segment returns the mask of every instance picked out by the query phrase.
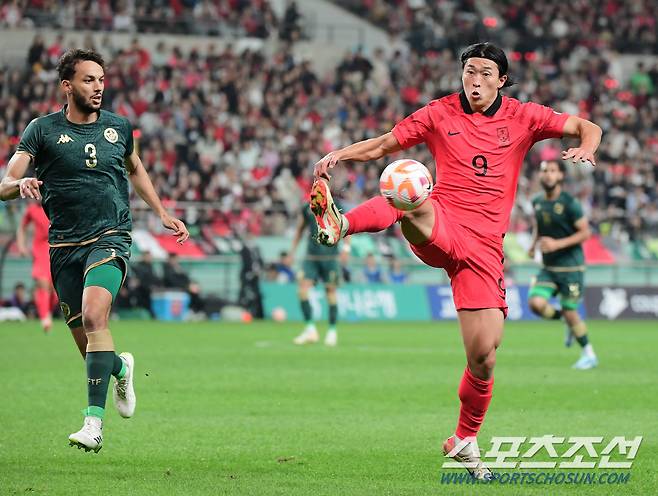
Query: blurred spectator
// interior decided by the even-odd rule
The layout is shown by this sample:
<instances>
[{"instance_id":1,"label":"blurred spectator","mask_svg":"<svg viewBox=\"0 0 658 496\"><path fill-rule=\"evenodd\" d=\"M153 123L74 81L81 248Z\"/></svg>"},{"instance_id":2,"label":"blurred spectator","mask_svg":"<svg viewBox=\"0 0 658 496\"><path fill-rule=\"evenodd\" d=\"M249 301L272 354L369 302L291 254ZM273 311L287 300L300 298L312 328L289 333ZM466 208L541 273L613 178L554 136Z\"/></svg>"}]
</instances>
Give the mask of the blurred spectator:
<instances>
[{"instance_id":1,"label":"blurred spectator","mask_svg":"<svg viewBox=\"0 0 658 496\"><path fill-rule=\"evenodd\" d=\"M36 316L36 309L33 302L29 297L24 284L18 281L15 286L11 297L5 302L3 306L17 308L21 310L26 317L33 318Z\"/></svg>"},{"instance_id":2,"label":"blurred spectator","mask_svg":"<svg viewBox=\"0 0 658 496\"><path fill-rule=\"evenodd\" d=\"M162 281L155 272L151 253L147 250L138 262L131 265L133 276L135 283L133 290L135 298L135 306L148 310L152 317L154 316L151 306L151 296L152 290L163 285Z\"/></svg>"},{"instance_id":3,"label":"blurred spectator","mask_svg":"<svg viewBox=\"0 0 658 496\"><path fill-rule=\"evenodd\" d=\"M408 278L408 274L403 270L402 265L400 260L396 258L391 258L390 263L389 274L388 274L390 282L397 284L402 284L406 282Z\"/></svg>"},{"instance_id":4,"label":"blurred spectator","mask_svg":"<svg viewBox=\"0 0 658 496\"><path fill-rule=\"evenodd\" d=\"M275 265L275 269L277 273L276 281L280 283L290 283L295 282L296 278L295 273L291 266L292 258L290 254L283 250L280 254L278 262Z\"/></svg>"},{"instance_id":5,"label":"blurred spectator","mask_svg":"<svg viewBox=\"0 0 658 496\"><path fill-rule=\"evenodd\" d=\"M369 253L365 259L365 266L363 272L364 279L366 283L384 283L383 278L382 271L378 264L376 259L373 253Z\"/></svg>"},{"instance_id":6,"label":"blurred spectator","mask_svg":"<svg viewBox=\"0 0 658 496\"><path fill-rule=\"evenodd\" d=\"M204 313L205 309L204 301L200 294L200 289L199 285L191 280L180 264L179 256L171 252L163 270L163 286L166 288L174 288L187 292L190 297L190 310L196 314L200 314Z\"/></svg>"}]
</instances>

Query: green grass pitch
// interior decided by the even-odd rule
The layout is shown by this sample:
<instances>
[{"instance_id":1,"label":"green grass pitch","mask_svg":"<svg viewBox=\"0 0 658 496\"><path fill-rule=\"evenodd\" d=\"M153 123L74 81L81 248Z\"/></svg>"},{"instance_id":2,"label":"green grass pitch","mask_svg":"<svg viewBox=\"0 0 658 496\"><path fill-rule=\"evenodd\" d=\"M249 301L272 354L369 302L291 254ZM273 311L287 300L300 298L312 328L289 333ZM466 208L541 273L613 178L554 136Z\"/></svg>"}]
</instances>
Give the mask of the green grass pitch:
<instances>
[{"instance_id":1,"label":"green grass pitch","mask_svg":"<svg viewBox=\"0 0 658 496\"><path fill-rule=\"evenodd\" d=\"M321 344L299 348L290 342L300 329L296 324L150 323L124 321L111 323L117 348L135 353L138 405L135 417L125 421L114 411L110 392L104 431L104 446L98 455L68 447L67 435L81 427L81 410L86 404L86 378L83 363L61 321L50 336L43 336L36 323L0 324L0 495L173 495L412 495L481 493L486 494L656 494L658 451L658 394L655 351L658 347L656 322L590 322L591 337L601 363L597 370L581 372L570 369L579 351L562 346L563 330L559 323L509 323L498 356L494 397L479 439L490 440L491 436L540 436L547 433L564 436L645 436L626 485L497 485L470 487L441 484L441 441L454 431L458 410L457 386L465 364L461 340L455 323L410 324L386 323L342 324L337 349L327 349Z\"/></svg>"}]
</instances>

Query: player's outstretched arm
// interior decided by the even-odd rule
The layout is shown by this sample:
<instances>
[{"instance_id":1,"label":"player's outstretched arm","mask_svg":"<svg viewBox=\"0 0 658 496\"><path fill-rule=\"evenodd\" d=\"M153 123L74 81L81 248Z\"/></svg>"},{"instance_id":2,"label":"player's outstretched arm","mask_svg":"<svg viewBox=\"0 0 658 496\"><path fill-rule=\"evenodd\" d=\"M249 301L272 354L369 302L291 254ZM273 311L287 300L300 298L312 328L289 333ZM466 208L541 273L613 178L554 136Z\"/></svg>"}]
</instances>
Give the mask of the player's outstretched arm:
<instances>
[{"instance_id":1,"label":"player's outstretched arm","mask_svg":"<svg viewBox=\"0 0 658 496\"><path fill-rule=\"evenodd\" d=\"M596 165L594 155L601 141L602 131L599 126L587 120L572 115L566 120L563 131L563 135L567 137L575 137L580 139L580 146L575 148L570 148L562 153L562 160L572 159L573 163L590 161L594 165Z\"/></svg>"},{"instance_id":2,"label":"player's outstretched arm","mask_svg":"<svg viewBox=\"0 0 658 496\"><path fill-rule=\"evenodd\" d=\"M172 230L177 238L178 243L184 243L189 237L188 231L184 223L180 220L168 214L163 206L143 165L137 153L134 150L131 155L126 159L126 165L132 185L140 197L152 208L154 212L160 216L163 226L168 229Z\"/></svg>"},{"instance_id":3,"label":"player's outstretched arm","mask_svg":"<svg viewBox=\"0 0 658 496\"><path fill-rule=\"evenodd\" d=\"M317 178L321 178L330 179L329 169L333 168L339 161L346 160L360 161L361 162L379 159L387 155L402 150L401 146L391 131L381 136L358 142L336 151L332 151L315 164L314 175Z\"/></svg>"},{"instance_id":4,"label":"player's outstretched arm","mask_svg":"<svg viewBox=\"0 0 658 496\"><path fill-rule=\"evenodd\" d=\"M0 183L0 200L5 201L15 199L19 197L24 198L31 198L41 201L41 196L39 186L43 183L32 177L24 177L33 157L25 153L15 153L9 161L6 174Z\"/></svg>"}]
</instances>

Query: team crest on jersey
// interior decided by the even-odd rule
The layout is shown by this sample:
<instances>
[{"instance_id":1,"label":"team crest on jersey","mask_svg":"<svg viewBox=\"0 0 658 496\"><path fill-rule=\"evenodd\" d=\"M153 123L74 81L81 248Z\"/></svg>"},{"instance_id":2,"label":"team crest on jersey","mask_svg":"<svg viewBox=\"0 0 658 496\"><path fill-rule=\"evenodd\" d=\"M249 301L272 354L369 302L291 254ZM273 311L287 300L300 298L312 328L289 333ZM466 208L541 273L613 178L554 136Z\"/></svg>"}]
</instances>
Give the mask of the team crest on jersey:
<instances>
[{"instance_id":1,"label":"team crest on jersey","mask_svg":"<svg viewBox=\"0 0 658 496\"><path fill-rule=\"evenodd\" d=\"M68 304L64 302L60 302L60 307L65 318L65 319L69 319L71 312L70 308Z\"/></svg>"},{"instance_id":2,"label":"team crest on jersey","mask_svg":"<svg viewBox=\"0 0 658 496\"><path fill-rule=\"evenodd\" d=\"M497 128L497 134L499 141L499 145L502 146L508 145L510 140L509 131L507 127L499 127L501 128Z\"/></svg>"},{"instance_id":3,"label":"team crest on jersey","mask_svg":"<svg viewBox=\"0 0 658 496\"><path fill-rule=\"evenodd\" d=\"M113 128L106 128L104 132L104 136L107 141L111 143L116 143L118 139L118 135L117 131Z\"/></svg>"},{"instance_id":4,"label":"team crest on jersey","mask_svg":"<svg viewBox=\"0 0 658 496\"><path fill-rule=\"evenodd\" d=\"M564 210L564 206L560 203L556 203L553 208L555 214L560 215L562 214Z\"/></svg>"}]
</instances>

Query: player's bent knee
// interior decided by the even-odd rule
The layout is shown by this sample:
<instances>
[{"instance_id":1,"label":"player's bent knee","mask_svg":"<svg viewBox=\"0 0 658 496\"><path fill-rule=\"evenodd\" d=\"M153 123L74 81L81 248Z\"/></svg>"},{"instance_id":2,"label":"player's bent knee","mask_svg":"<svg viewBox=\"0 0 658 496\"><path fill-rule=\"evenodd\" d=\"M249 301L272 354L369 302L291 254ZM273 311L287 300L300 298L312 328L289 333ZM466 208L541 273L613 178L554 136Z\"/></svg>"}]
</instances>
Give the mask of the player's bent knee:
<instances>
[{"instance_id":1,"label":"player's bent knee","mask_svg":"<svg viewBox=\"0 0 658 496\"><path fill-rule=\"evenodd\" d=\"M542 298L538 297L531 297L528 303L531 310L536 313L541 313L544 308L546 304L546 300Z\"/></svg>"},{"instance_id":2,"label":"player's bent knee","mask_svg":"<svg viewBox=\"0 0 658 496\"><path fill-rule=\"evenodd\" d=\"M96 306L87 305L82 311L82 322L86 333L93 332L99 330L108 328L108 314L107 309Z\"/></svg>"}]
</instances>

